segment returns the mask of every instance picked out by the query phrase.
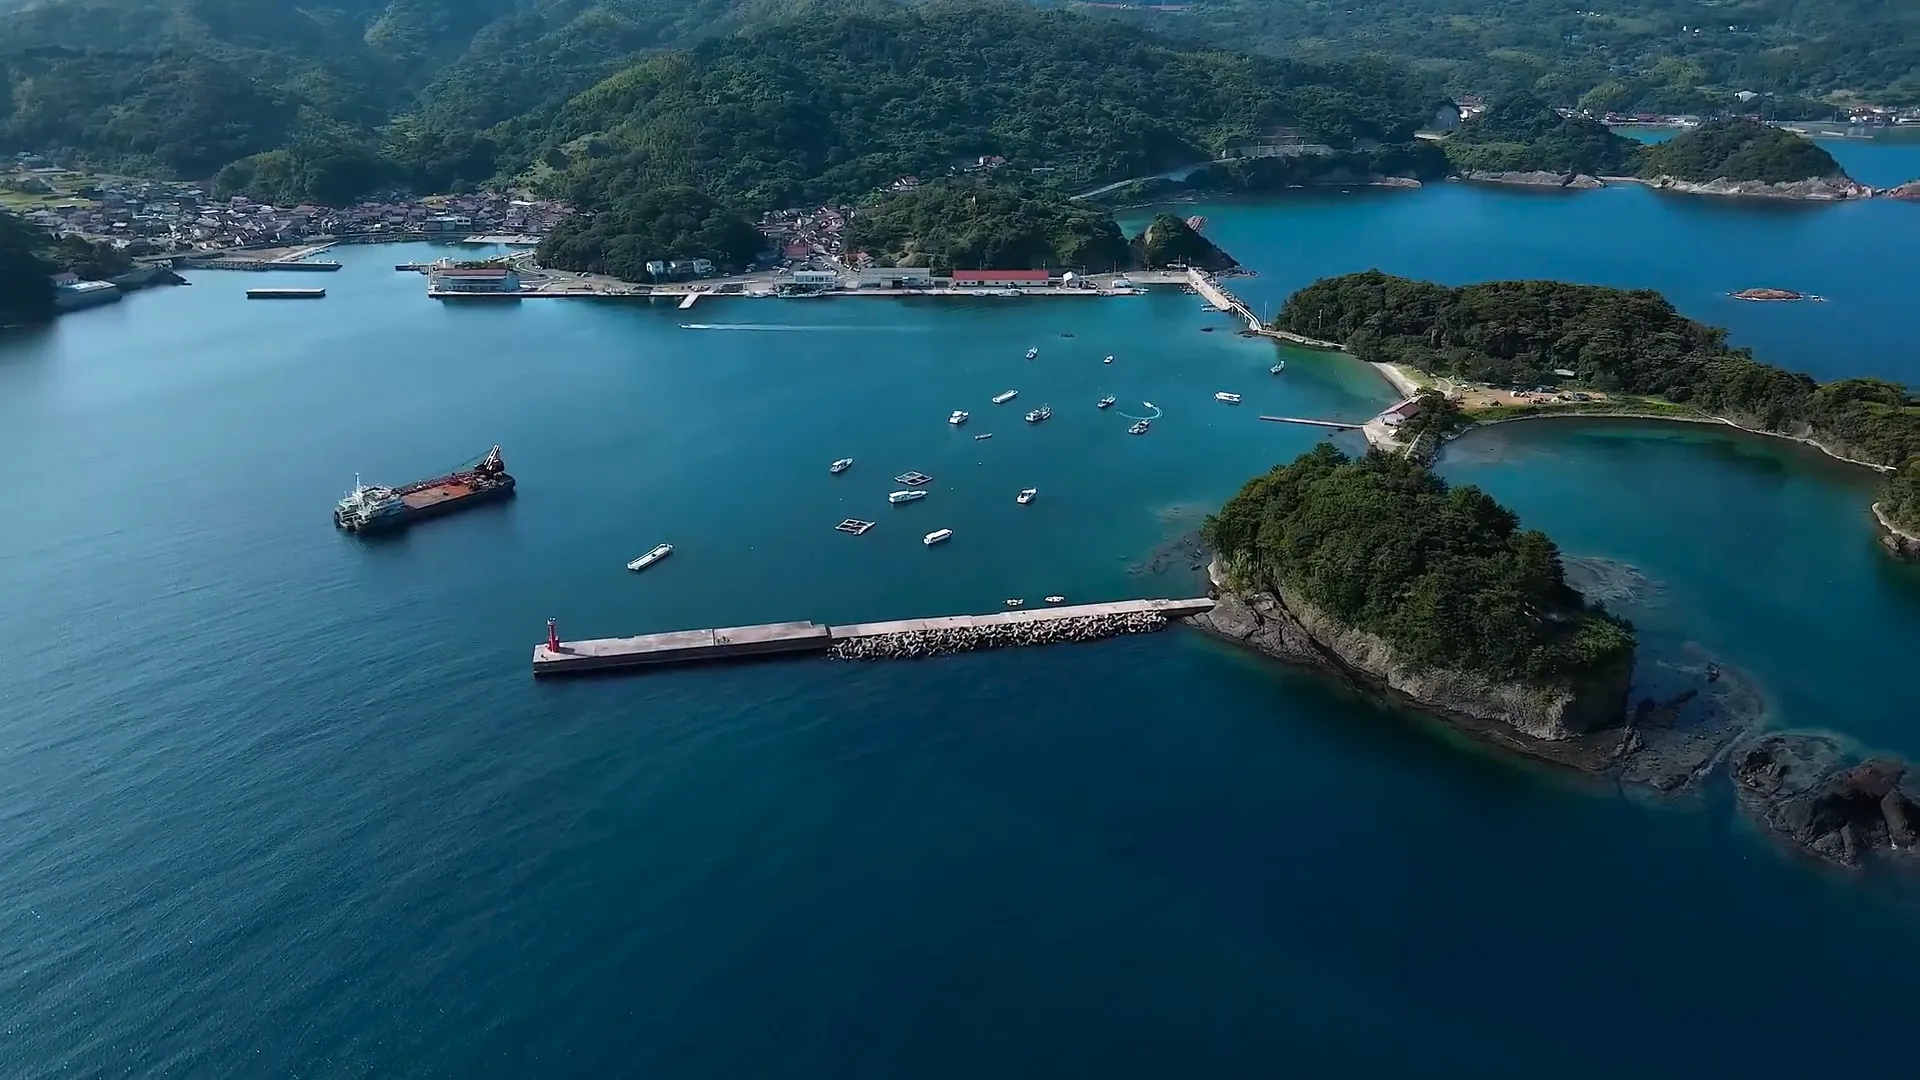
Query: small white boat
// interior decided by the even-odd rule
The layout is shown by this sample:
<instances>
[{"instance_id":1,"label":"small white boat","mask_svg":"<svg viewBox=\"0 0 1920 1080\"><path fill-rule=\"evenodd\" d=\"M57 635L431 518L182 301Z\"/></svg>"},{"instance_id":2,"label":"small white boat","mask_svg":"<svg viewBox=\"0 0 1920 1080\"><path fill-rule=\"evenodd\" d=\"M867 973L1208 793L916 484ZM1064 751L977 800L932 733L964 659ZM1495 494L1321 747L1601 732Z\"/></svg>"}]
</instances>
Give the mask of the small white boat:
<instances>
[{"instance_id":1,"label":"small white boat","mask_svg":"<svg viewBox=\"0 0 1920 1080\"><path fill-rule=\"evenodd\" d=\"M1109 408L1117 402L1117 398L1111 395L1108 395L1101 398L1097 403L1097 408L1102 409Z\"/></svg>"},{"instance_id":2,"label":"small white boat","mask_svg":"<svg viewBox=\"0 0 1920 1080\"><path fill-rule=\"evenodd\" d=\"M1214 394L1215 400L1225 403L1237 404L1241 402L1242 398L1239 394L1221 391Z\"/></svg>"},{"instance_id":3,"label":"small white boat","mask_svg":"<svg viewBox=\"0 0 1920 1080\"><path fill-rule=\"evenodd\" d=\"M1018 608L1024 606L1024 599L1010 598L1005 601L1005 606L1009 608Z\"/></svg>"},{"instance_id":4,"label":"small white boat","mask_svg":"<svg viewBox=\"0 0 1920 1080\"><path fill-rule=\"evenodd\" d=\"M1030 347L1026 353L1026 359L1031 360L1035 359L1038 355L1039 350L1035 347Z\"/></svg>"},{"instance_id":5,"label":"small white boat","mask_svg":"<svg viewBox=\"0 0 1920 1080\"><path fill-rule=\"evenodd\" d=\"M830 465L830 473L837 475L847 470L854 462L853 458L849 457L836 460Z\"/></svg>"},{"instance_id":6,"label":"small white boat","mask_svg":"<svg viewBox=\"0 0 1920 1080\"><path fill-rule=\"evenodd\" d=\"M1150 425L1150 421L1144 420L1139 420L1130 426L1128 430L1129 434L1137 435L1145 433L1148 429Z\"/></svg>"},{"instance_id":7,"label":"small white boat","mask_svg":"<svg viewBox=\"0 0 1920 1080\"><path fill-rule=\"evenodd\" d=\"M973 437L975 441L981 441L989 439L993 437L992 433L983 433L977 434Z\"/></svg>"},{"instance_id":8,"label":"small white boat","mask_svg":"<svg viewBox=\"0 0 1920 1080\"><path fill-rule=\"evenodd\" d=\"M924 498L928 493L924 490L904 490L892 492L888 496L890 503L899 504L918 500Z\"/></svg>"},{"instance_id":9,"label":"small white boat","mask_svg":"<svg viewBox=\"0 0 1920 1080\"><path fill-rule=\"evenodd\" d=\"M1045 601L1050 604L1058 604L1065 602L1065 597L1060 595L1050 595L1045 597Z\"/></svg>"},{"instance_id":10,"label":"small white boat","mask_svg":"<svg viewBox=\"0 0 1920 1080\"><path fill-rule=\"evenodd\" d=\"M927 534L923 537L923 545L932 546L941 543L951 538L954 532L950 529L943 528Z\"/></svg>"},{"instance_id":11,"label":"small white boat","mask_svg":"<svg viewBox=\"0 0 1920 1080\"><path fill-rule=\"evenodd\" d=\"M1114 356L1110 354L1103 359L1103 364L1112 364L1114 360Z\"/></svg>"},{"instance_id":12,"label":"small white boat","mask_svg":"<svg viewBox=\"0 0 1920 1080\"><path fill-rule=\"evenodd\" d=\"M673 547L669 544L661 544L652 549L648 553L633 560L626 564L628 571L640 571L645 569L664 558L672 553Z\"/></svg>"},{"instance_id":13,"label":"small white boat","mask_svg":"<svg viewBox=\"0 0 1920 1080\"><path fill-rule=\"evenodd\" d=\"M949 418L948 423L957 426L965 423L969 416L968 412L961 410L954 410Z\"/></svg>"},{"instance_id":14,"label":"small white boat","mask_svg":"<svg viewBox=\"0 0 1920 1080\"><path fill-rule=\"evenodd\" d=\"M1020 491L1016 497L1016 503L1023 505L1031 503L1038 493L1036 488L1028 488Z\"/></svg>"},{"instance_id":15,"label":"small white boat","mask_svg":"<svg viewBox=\"0 0 1920 1080\"><path fill-rule=\"evenodd\" d=\"M1284 372L1286 364L1285 360L1281 360L1270 368L1270 373L1277 375Z\"/></svg>"},{"instance_id":16,"label":"small white boat","mask_svg":"<svg viewBox=\"0 0 1920 1080\"><path fill-rule=\"evenodd\" d=\"M1038 409L1030 411L1025 415L1025 420L1030 423L1039 423L1050 419L1052 413L1049 405L1044 405Z\"/></svg>"},{"instance_id":17,"label":"small white boat","mask_svg":"<svg viewBox=\"0 0 1920 1080\"><path fill-rule=\"evenodd\" d=\"M1018 392L1016 389L1009 389L992 397L991 401L995 404L1003 404L1011 400L1017 396Z\"/></svg>"},{"instance_id":18,"label":"small white boat","mask_svg":"<svg viewBox=\"0 0 1920 1080\"><path fill-rule=\"evenodd\" d=\"M1142 403L1145 408L1156 409L1159 408L1151 402L1142 400L1144 401Z\"/></svg>"}]
</instances>

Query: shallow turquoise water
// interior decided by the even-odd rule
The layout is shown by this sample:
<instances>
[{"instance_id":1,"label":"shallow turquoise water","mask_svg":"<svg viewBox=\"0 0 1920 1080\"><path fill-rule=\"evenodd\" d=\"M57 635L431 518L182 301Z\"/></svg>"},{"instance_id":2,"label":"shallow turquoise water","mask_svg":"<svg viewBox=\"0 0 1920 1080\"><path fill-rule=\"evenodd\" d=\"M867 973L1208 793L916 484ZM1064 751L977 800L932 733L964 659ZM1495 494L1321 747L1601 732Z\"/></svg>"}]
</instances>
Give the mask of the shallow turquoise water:
<instances>
[{"instance_id":1,"label":"shallow turquoise water","mask_svg":"<svg viewBox=\"0 0 1920 1080\"><path fill-rule=\"evenodd\" d=\"M1917 960L1915 895L1898 874L1856 881L1779 856L1711 790L1671 806L1624 798L1338 695L1317 681L1187 634L894 665L768 664L534 685L525 663L549 615L577 636L788 618L838 620L993 609L1006 596L1063 592L1076 600L1188 592L1186 572L1135 569L1250 475L1311 445L1311 431L1257 422L1258 412L1364 417L1390 392L1342 358L1289 351L1289 368L1172 289L1116 302L707 302L692 311L559 301L441 307L381 249L347 249L322 304L245 304L239 275L200 274L190 289L141 294L0 347L0 478L18 511L0 519L0 627L11 641L0 689L0 1025L17 1075L579 1076L1380 1073L1462 1076L1780 1074L1827 1062L1836 1043L1870 1064L1898 1066L1899 1003L1867 988ZM1863 517L1868 480L1787 445L1656 427L1538 423L1490 429L1451 446L1442 471L1487 487L1575 554L1632 562L1659 586L1633 614L1657 651L1690 639L1759 678L1779 724L1834 729L1867 746L1920 755L1919 696L1897 673L1920 629L1920 575L1879 558ZM1206 208L1213 235L1262 272L1242 290L1260 302L1314 276L1369 265L1463 280L1534 273L1665 287L1769 356L1820 370L1914 375L1903 329L1874 301L1920 221L1873 206L1752 214L1621 191L1561 200L1451 188ZM521 495L375 544L337 535L324 515L355 473L392 482L448 467L499 441ZM1783 283L1834 297L1826 306L1720 305L1718 290ZM1165 409L1147 437L1092 407L1102 391ZM932 498L890 508L891 474L912 467L936 476ZM620 564L660 540L676 555L637 578ZM881 522L864 538L831 531L850 514ZM1057 416L1033 428L1015 414L1044 401Z\"/></svg>"}]
</instances>

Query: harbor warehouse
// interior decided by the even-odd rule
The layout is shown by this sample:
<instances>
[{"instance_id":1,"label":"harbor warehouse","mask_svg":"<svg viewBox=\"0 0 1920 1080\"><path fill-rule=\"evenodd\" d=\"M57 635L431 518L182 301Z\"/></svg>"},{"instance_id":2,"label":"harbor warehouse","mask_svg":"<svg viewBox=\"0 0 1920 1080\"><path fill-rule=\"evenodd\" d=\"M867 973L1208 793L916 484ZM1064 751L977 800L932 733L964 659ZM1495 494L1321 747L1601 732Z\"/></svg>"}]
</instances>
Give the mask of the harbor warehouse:
<instances>
[{"instance_id":1,"label":"harbor warehouse","mask_svg":"<svg viewBox=\"0 0 1920 1080\"><path fill-rule=\"evenodd\" d=\"M921 288L934 286L934 277L931 268L877 267L869 267L859 271L858 283L860 287L887 288Z\"/></svg>"},{"instance_id":2,"label":"harbor warehouse","mask_svg":"<svg viewBox=\"0 0 1920 1080\"><path fill-rule=\"evenodd\" d=\"M435 265L429 269L429 291L434 293L449 292L476 293L513 293L519 291L520 285L517 273L510 268L497 266L469 267Z\"/></svg>"},{"instance_id":3,"label":"harbor warehouse","mask_svg":"<svg viewBox=\"0 0 1920 1080\"><path fill-rule=\"evenodd\" d=\"M1043 287L1049 285L1051 274L1046 270L955 270L952 275L953 286L957 288L970 287Z\"/></svg>"}]
</instances>

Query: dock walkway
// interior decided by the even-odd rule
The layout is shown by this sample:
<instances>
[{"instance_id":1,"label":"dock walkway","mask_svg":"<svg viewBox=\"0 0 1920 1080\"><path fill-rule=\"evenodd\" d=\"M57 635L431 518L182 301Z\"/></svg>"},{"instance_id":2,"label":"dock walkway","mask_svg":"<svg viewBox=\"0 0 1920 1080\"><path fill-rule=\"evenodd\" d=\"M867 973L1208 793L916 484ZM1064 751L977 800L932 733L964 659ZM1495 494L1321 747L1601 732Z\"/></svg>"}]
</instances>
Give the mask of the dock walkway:
<instances>
[{"instance_id":1,"label":"dock walkway","mask_svg":"<svg viewBox=\"0 0 1920 1080\"><path fill-rule=\"evenodd\" d=\"M1212 275L1198 269L1188 268L1187 273L1189 284L1218 310L1233 314L1246 322L1248 331L1254 334L1310 348L1332 351L1345 351L1340 343L1312 338L1290 332L1268 328L1243 301L1220 285Z\"/></svg>"},{"instance_id":2,"label":"dock walkway","mask_svg":"<svg viewBox=\"0 0 1920 1080\"><path fill-rule=\"evenodd\" d=\"M1201 597L1186 599L1148 599L1015 610L977 615L962 615L854 624L828 627L807 620L715 629L677 631L628 637L559 641L556 634L532 649L533 674L537 675L653 666L698 661L786 655L826 655L835 645L860 639L944 631L978 630L1108 616L1155 615L1171 620L1211 611L1215 601Z\"/></svg>"}]
</instances>

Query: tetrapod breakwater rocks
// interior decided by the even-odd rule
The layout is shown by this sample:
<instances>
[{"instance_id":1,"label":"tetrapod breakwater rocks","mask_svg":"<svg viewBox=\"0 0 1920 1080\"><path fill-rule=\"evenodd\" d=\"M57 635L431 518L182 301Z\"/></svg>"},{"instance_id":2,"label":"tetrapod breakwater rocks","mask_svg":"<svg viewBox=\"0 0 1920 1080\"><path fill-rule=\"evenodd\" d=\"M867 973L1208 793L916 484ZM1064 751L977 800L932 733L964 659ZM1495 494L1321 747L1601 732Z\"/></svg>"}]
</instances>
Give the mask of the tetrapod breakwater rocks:
<instances>
[{"instance_id":1,"label":"tetrapod breakwater rocks","mask_svg":"<svg viewBox=\"0 0 1920 1080\"><path fill-rule=\"evenodd\" d=\"M852 638L835 642L829 654L837 659L866 660L932 657L995 648L1090 641L1121 635L1157 632L1168 626L1168 618L1156 612L1128 612L1036 621L909 631Z\"/></svg>"}]
</instances>

